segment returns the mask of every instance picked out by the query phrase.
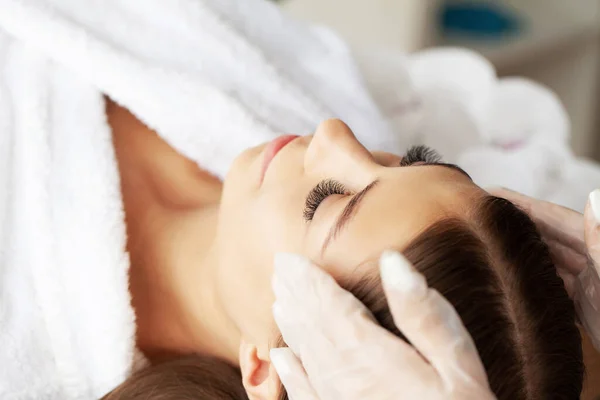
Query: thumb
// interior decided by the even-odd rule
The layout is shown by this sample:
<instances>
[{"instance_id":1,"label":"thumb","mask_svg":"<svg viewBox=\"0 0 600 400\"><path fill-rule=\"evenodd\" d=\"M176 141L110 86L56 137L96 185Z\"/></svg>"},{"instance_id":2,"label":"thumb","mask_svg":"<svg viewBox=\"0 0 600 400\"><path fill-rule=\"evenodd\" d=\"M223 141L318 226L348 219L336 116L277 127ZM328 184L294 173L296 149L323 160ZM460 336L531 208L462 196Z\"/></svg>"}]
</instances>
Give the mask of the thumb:
<instances>
[{"instance_id":1,"label":"thumb","mask_svg":"<svg viewBox=\"0 0 600 400\"><path fill-rule=\"evenodd\" d=\"M283 348L275 348L270 350L270 361L277 372L290 400L319 400L300 361L290 348L285 347Z\"/></svg>"}]
</instances>

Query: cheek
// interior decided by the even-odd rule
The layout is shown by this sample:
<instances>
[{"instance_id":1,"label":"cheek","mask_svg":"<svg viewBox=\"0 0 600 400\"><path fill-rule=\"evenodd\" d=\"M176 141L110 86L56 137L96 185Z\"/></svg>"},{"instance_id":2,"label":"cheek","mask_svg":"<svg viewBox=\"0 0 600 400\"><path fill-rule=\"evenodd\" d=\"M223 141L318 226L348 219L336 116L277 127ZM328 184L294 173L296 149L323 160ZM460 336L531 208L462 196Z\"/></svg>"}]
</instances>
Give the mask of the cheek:
<instances>
[{"instance_id":1,"label":"cheek","mask_svg":"<svg viewBox=\"0 0 600 400\"><path fill-rule=\"evenodd\" d=\"M274 300L271 288L271 280L273 268L273 259L276 252L302 252L302 239L305 226L302 216L304 200L302 195L282 186L279 190L271 189L261 192L246 192L229 190L224 194L220 209L216 241L219 266L220 282L221 287L219 291L228 297L223 301L231 307L230 312L249 330L255 330L268 325L271 320L270 308Z\"/></svg>"},{"instance_id":2,"label":"cheek","mask_svg":"<svg viewBox=\"0 0 600 400\"><path fill-rule=\"evenodd\" d=\"M235 260L228 260L234 264L222 265L219 269L220 275L218 281L220 298L226 313L232 320L246 340L257 345L268 344L271 334L275 329L275 325L271 310L275 299L271 287L272 265L265 263L256 263L246 259L239 258Z\"/></svg>"},{"instance_id":3,"label":"cheek","mask_svg":"<svg viewBox=\"0 0 600 400\"><path fill-rule=\"evenodd\" d=\"M303 194L285 190L272 190L267 193L262 194L257 197L252 209L252 219L255 226L256 235L262 246L267 249L273 254L276 252L298 252L302 250L302 240L306 224L302 216L304 205L304 199Z\"/></svg>"},{"instance_id":4,"label":"cheek","mask_svg":"<svg viewBox=\"0 0 600 400\"><path fill-rule=\"evenodd\" d=\"M221 218L219 231L216 239L218 259L218 292L226 312L233 320L244 336L253 343L257 343L264 338L271 328L272 318L270 310L274 300L270 282L273 271L273 258L269 240L262 232L264 228L260 230L252 219L252 214L249 209L241 210L239 208L228 212L228 218ZM244 218L244 222L240 223L240 218ZM233 223L225 223L226 219Z\"/></svg>"}]
</instances>

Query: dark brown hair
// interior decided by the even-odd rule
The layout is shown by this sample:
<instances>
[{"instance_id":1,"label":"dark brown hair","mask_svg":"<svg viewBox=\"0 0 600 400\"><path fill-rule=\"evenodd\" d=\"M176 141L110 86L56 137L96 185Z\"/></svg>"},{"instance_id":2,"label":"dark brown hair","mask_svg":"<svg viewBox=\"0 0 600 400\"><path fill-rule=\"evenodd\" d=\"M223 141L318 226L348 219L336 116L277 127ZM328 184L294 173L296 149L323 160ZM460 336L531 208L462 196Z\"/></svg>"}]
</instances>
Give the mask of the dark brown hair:
<instances>
[{"instance_id":1,"label":"dark brown hair","mask_svg":"<svg viewBox=\"0 0 600 400\"><path fill-rule=\"evenodd\" d=\"M579 399L584 374L581 340L575 321L574 308L555 269L547 247L530 218L507 200L487 195L479 204L468 221L451 218L435 223L419 235L403 250L404 254L426 278L429 285L437 290L453 304L473 338L487 372L491 388L499 400ZM148 400L187 398L173 395L174 385L187 385L188 398L241 400L246 398L239 381L223 379L223 371L198 370L196 379L175 379L175 375L189 376L192 363L188 360L183 370L177 363L155 367L145 372L144 379L136 375L109 396L106 400L142 398ZM386 302L378 275L349 282L340 282L369 308L382 326L405 340L394 324ZM210 395L198 386L210 387L224 384L230 388L230 394L223 391ZM126 392L127 387L133 387L138 390ZM196 358L196 363L203 364L202 358ZM135 395L123 396L118 393L130 393ZM288 399L282 390L281 399ZM158 395L162 391L170 395Z\"/></svg>"},{"instance_id":2,"label":"dark brown hair","mask_svg":"<svg viewBox=\"0 0 600 400\"><path fill-rule=\"evenodd\" d=\"M194 400L200 399L213 400L248 400L241 382L241 377L238 369L220 360L208 357L192 356L187 356L166 361L141 370L134 374L125 382L103 398L105 400Z\"/></svg>"}]
</instances>

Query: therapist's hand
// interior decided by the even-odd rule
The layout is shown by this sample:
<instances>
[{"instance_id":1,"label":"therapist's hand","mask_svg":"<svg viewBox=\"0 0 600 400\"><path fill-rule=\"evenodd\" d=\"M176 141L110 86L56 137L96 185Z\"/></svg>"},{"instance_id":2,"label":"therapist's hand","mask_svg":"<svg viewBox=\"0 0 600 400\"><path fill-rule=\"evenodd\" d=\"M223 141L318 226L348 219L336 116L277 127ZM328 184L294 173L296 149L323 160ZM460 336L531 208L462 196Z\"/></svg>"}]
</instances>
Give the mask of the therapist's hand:
<instances>
[{"instance_id":1,"label":"therapist's hand","mask_svg":"<svg viewBox=\"0 0 600 400\"><path fill-rule=\"evenodd\" d=\"M600 189L591 193L583 215L573 210L533 198L505 189L494 189L489 191L493 195L505 198L520 206L533 219L549 247L557 267L557 271L563 280L570 297L574 300L578 315L596 349L600 350L600 193Z\"/></svg>"},{"instance_id":2,"label":"therapist's hand","mask_svg":"<svg viewBox=\"0 0 600 400\"><path fill-rule=\"evenodd\" d=\"M331 277L303 257L289 254L277 254L273 286L277 300L273 308L275 319L289 348L271 349L271 360L291 400L397 400L402 399L489 400L495 398L489 388L487 377L472 340L453 307L436 291L428 288L425 280L402 255L394 252L387 252L382 255L380 262L383 283L390 309L397 327L412 342L413 347L376 324L367 308L350 294L339 287Z\"/></svg>"}]
</instances>

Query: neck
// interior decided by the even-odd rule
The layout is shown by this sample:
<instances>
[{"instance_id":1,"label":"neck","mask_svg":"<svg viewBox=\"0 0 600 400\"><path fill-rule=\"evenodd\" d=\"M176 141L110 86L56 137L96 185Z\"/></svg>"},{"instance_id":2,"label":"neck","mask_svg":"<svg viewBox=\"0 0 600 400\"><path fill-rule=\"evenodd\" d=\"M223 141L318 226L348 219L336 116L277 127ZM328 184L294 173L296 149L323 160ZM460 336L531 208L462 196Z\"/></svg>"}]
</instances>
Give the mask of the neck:
<instances>
[{"instance_id":1,"label":"neck","mask_svg":"<svg viewBox=\"0 0 600 400\"><path fill-rule=\"evenodd\" d=\"M113 133L113 138L120 174L128 237L127 248L131 260L130 275L130 289L136 316L138 346L151 359L179 354L200 353L236 362L240 338L238 331L223 308L215 285L216 259L210 255L217 221L217 207L222 189L222 182L199 168L195 162L183 157L127 110L107 100L107 117Z\"/></svg>"},{"instance_id":2,"label":"neck","mask_svg":"<svg viewBox=\"0 0 600 400\"><path fill-rule=\"evenodd\" d=\"M175 218L171 227L162 230L162 245L156 249L162 253L158 262L142 263L135 274L131 273L132 289L137 317L138 333L138 345L152 359L192 353L218 357L237 365L240 339L239 330L228 316L218 295L216 282L217 262L211 250L217 221L217 206L212 206L189 212ZM134 282L143 282L134 292ZM135 292L142 294L136 300Z\"/></svg>"}]
</instances>

